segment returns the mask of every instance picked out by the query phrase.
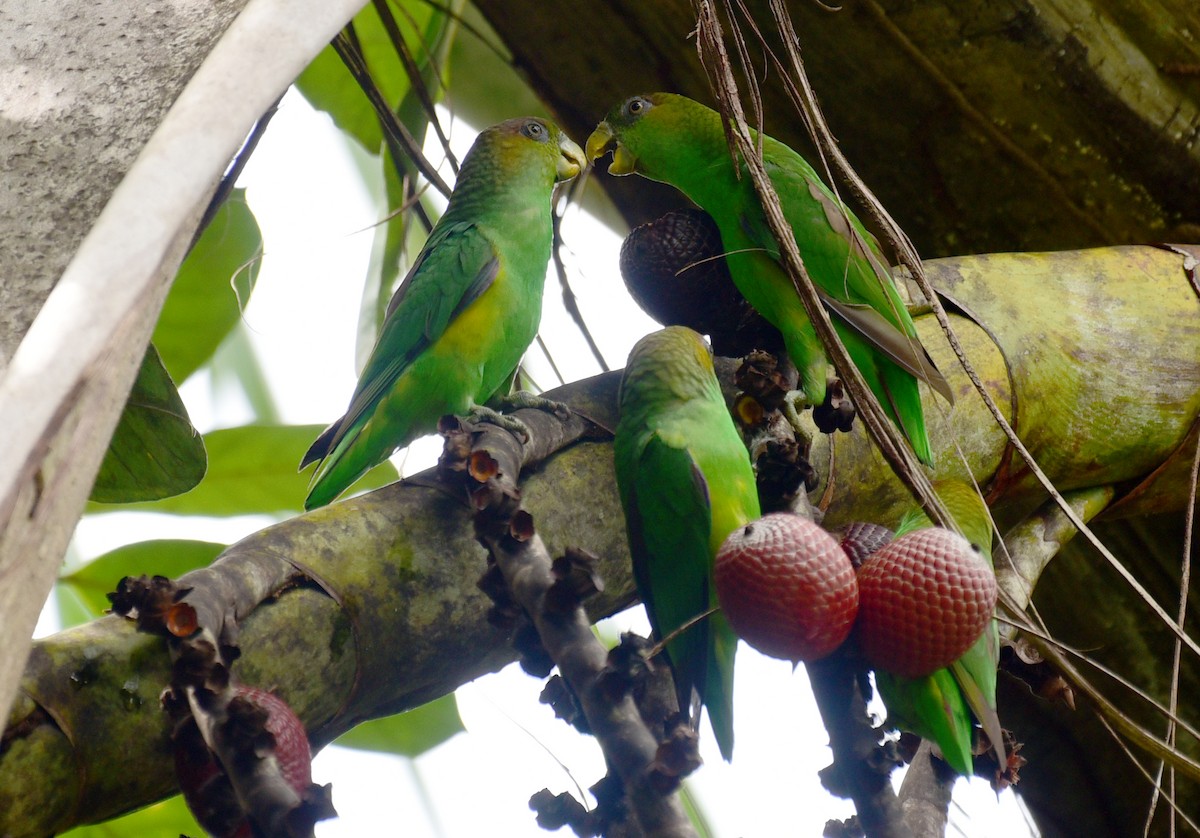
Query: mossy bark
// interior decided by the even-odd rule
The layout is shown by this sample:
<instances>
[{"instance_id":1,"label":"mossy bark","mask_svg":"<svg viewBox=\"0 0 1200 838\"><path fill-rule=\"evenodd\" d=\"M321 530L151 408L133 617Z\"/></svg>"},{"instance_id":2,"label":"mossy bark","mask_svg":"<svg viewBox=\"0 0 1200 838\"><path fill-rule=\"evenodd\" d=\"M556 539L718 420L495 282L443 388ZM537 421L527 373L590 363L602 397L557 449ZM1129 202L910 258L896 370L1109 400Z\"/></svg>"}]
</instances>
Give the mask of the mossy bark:
<instances>
[{"instance_id":1,"label":"mossy bark","mask_svg":"<svg viewBox=\"0 0 1200 838\"><path fill-rule=\"evenodd\" d=\"M473 538L469 507L424 476L272 526L240 542L189 582L227 585L243 654L234 670L247 683L274 688L296 709L319 745L364 719L410 708L513 659L506 635L486 623L487 598L475 588L486 554ZM1193 449L1184 445L1200 414L1200 302L1184 274L1185 256L1157 248L1122 248L1063 254L970 257L929 263L930 276L971 316L951 315L952 323L993 398L1016 414L1022 435L1060 485L1113 485L1132 501L1112 507L1122 515L1179 510L1187 487L1155 470ZM110 616L38 642L0 753L0 834L37 835L108 817L159 798L172 790L165 715L156 706L169 666L165 642ZM576 544L599 555L606 592L590 605L594 618L626 606L634 595L608 442L583 440L532 469L522 483L523 498L553 556ZM1006 445L936 337L928 316L918 326L959 397L953 406L927 402L940 471L957 473L955 445L962 449L974 475L991 492L1000 521L1017 521L1042 500L1042 492L1011 464ZM908 500L858 428L852 434L816 438L816 458L822 479L812 498L827 497L827 523L858 519L892 523ZM1162 695L1165 633L1157 630L1135 649L1105 639L1108 626L1143 624L1135 605L1114 598L1103 608L1055 608L1072 619L1061 630L1090 648L1103 644L1115 650L1110 663ZM1090 765L1121 761L1104 750L1112 740L1077 738L1072 756L1054 752L1040 757L1039 791ZM616 373L571 385L555 394L606 428L615 424ZM1149 556L1133 542L1120 555L1167 603L1178 594L1171 581L1172 550ZM1002 717L1034 748L1057 737L1074 735L1087 710L1044 730L1014 703L1001 705ZM1052 586L1074 599L1102 575L1076 564ZM1100 776L1077 790L1081 796L1123 793L1134 786L1105 787ZM1185 656L1185 689L1194 689L1199 667ZM288 587L297 567L313 582ZM1195 803L1197 790L1186 786L1180 793ZM1159 317L1174 327L1149 328ZM1098 322L1104 311L1124 314Z\"/></svg>"}]
</instances>

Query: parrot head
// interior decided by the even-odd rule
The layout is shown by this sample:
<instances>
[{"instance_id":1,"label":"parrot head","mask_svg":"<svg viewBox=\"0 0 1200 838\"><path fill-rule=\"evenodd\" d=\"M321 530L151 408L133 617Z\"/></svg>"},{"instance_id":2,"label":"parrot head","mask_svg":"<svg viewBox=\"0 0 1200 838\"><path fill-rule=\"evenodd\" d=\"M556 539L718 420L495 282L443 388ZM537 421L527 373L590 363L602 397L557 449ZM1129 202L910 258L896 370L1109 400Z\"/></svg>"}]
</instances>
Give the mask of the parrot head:
<instances>
[{"instance_id":1,"label":"parrot head","mask_svg":"<svg viewBox=\"0 0 1200 838\"><path fill-rule=\"evenodd\" d=\"M968 541L978 548L990 563L992 554L993 528L988 508L974 485L959 479L942 479L933 481L933 488L951 514L961 533ZM932 523L921 509L912 509L903 517L897 527L897 537L918 529L932 526Z\"/></svg>"},{"instance_id":2,"label":"parrot head","mask_svg":"<svg viewBox=\"0 0 1200 838\"><path fill-rule=\"evenodd\" d=\"M552 176L553 182L563 182L575 177L588 163L581 148L556 125L548 120L534 117L521 117L507 120L485 129L479 136L463 164L465 170L475 157L487 165L500 164L506 171L523 170Z\"/></svg>"},{"instance_id":3,"label":"parrot head","mask_svg":"<svg viewBox=\"0 0 1200 838\"><path fill-rule=\"evenodd\" d=\"M643 392L656 392L665 397L684 401L709 395L711 390L720 399L719 386L715 377L712 352L702 336L690 328L679 326L670 326L642 338L631 350L622 380L620 400L623 406L625 394L636 388Z\"/></svg>"},{"instance_id":4,"label":"parrot head","mask_svg":"<svg viewBox=\"0 0 1200 838\"><path fill-rule=\"evenodd\" d=\"M598 159L611 149L614 154L608 172L614 175L627 175L635 172L653 180L661 180L680 160L681 153L680 140L681 136L694 137L699 133L724 137L718 113L682 95L666 93L652 93L630 97L613 109L591 134L586 143L588 159ZM717 148L725 149L723 138Z\"/></svg>"}]
</instances>

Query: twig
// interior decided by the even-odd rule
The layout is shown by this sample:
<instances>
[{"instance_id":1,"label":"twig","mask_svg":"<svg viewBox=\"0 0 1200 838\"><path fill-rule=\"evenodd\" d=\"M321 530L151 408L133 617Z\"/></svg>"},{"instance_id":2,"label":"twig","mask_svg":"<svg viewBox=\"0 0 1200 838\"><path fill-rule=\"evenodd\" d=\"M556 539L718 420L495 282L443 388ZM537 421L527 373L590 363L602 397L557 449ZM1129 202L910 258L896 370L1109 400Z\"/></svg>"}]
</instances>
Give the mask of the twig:
<instances>
[{"instance_id":1,"label":"twig","mask_svg":"<svg viewBox=\"0 0 1200 838\"><path fill-rule=\"evenodd\" d=\"M635 820L645 835L666 838L695 838L696 834L675 789L677 784L659 763L660 746L639 712L628 682L617 676L609 665L609 653L594 635L581 599L596 588L592 577L583 586L571 575L581 563L568 564L569 572L556 568L534 527L532 515L520 508L520 491L516 483L521 464L528 457L514 435L491 426L470 427L457 422L445 424L446 446L438 469L444 474L461 474L475 509L475 530L503 579L507 596L532 621L546 653L558 668L578 700L590 731L600 744L610 768L620 780ZM516 412L527 425L542 411L526 410ZM539 448L536 430L531 427L528 441L534 449Z\"/></svg>"},{"instance_id":2,"label":"twig","mask_svg":"<svg viewBox=\"0 0 1200 838\"><path fill-rule=\"evenodd\" d=\"M908 445L886 416L841 342L806 270L793 233L782 211L778 196L765 170L761 154L753 138L739 99L738 89L723 41L720 22L710 0L693 0L698 13L698 48L716 98L729 118L724 123L732 139L731 153L739 152L761 201L767 222L781 249L782 265L796 289L817 334L838 371L870 435L893 470L934 522L952 529L955 525ZM741 37L734 27L734 38Z\"/></svg>"},{"instance_id":3,"label":"twig","mask_svg":"<svg viewBox=\"0 0 1200 838\"><path fill-rule=\"evenodd\" d=\"M452 191L423 153L420 144L398 119L371 76L360 46L354 33L353 25L349 24L332 42L333 47L361 88L375 110L387 141L398 164L402 156L410 158L423 176L448 199Z\"/></svg>"},{"instance_id":4,"label":"twig","mask_svg":"<svg viewBox=\"0 0 1200 838\"><path fill-rule=\"evenodd\" d=\"M898 763L898 758L879 742L879 733L871 726L854 664L839 651L828 658L805 665L822 719L829 734L834 764L823 772L823 782L832 793L848 797L853 801L861 825L869 838L900 838L907 835L898 801L888 778Z\"/></svg>"},{"instance_id":5,"label":"twig","mask_svg":"<svg viewBox=\"0 0 1200 838\"><path fill-rule=\"evenodd\" d=\"M611 370L585 322L570 284L560 250L564 245L561 233L561 225L564 212L555 212L552 219L553 233L552 259L560 285L564 307L580 332L602 372ZM568 189L568 206L581 181L577 180Z\"/></svg>"},{"instance_id":6,"label":"twig","mask_svg":"<svg viewBox=\"0 0 1200 838\"><path fill-rule=\"evenodd\" d=\"M1198 437L1190 475L1189 495L1185 515L1185 528L1181 564L1180 592L1178 615L1178 625L1183 629L1186 617L1191 573L1191 556L1197 498L1197 484L1200 479L1200 437ZM1177 637L1174 644L1168 709L1172 717L1177 713L1182 646ZM1174 718L1168 718L1166 740L1167 746L1176 746L1177 728ZM1156 782L1147 817L1147 831L1152 820L1161 789ZM1173 798L1176 790L1175 770L1172 765L1168 770L1168 795ZM1174 837L1176 828L1176 811L1173 806L1171 816L1170 835Z\"/></svg>"},{"instance_id":7,"label":"twig","mask_svg":"<svg viewBox=\"0 0 1200 838\"><path fill-rule=\"evenodd\" d=\"M206 208L189 245L189 251L194 247L235 187L238 179L263 136L272 118L277 112L283 96L281 94L258 120L226 172Z\"/></svg>"},{"instance_id":8,"label":"twig","mask_svg":"<svg viewBox=\"0 0 1200 838\"><path fill-rule=\"evenodd\" d=\"M459 163L450 146L448 138L443 130L432 98L425 83L423 75L406 43L388 4L387 0L373 0L373 4L405 69L411 88L416 94L420 103L442 146L443 152L453 172L457 175L459 171ZM432 51L430 50L430 59L432 62Z\"/></svg>"}]
</instances>

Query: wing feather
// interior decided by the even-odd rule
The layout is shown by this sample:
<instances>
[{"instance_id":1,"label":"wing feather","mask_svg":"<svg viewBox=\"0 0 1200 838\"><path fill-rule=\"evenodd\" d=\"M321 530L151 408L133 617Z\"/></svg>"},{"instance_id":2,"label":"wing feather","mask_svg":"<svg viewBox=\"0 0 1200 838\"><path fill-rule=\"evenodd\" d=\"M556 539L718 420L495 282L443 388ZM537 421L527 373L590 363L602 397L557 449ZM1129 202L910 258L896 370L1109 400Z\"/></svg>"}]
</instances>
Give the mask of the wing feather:
<instances>
[{"instance_id":1,"label":"wing feather","mask_svg":"<svg viewBox=\"0 0 1200 838\"><path fill-rule=\"evenodd\" d=\"M441 336L457 316L489 288L498 275L500 267L499 254L494 244L480 227L472 223L463 222L438 229L425 246L390 302L383 327L345 415L335 424L336 430L322 434L305 455L304 463L319 459L318 446L325 452L334 450L342 438L373 412L374 408L418 355Z\"/></svg>"}]
</instances>

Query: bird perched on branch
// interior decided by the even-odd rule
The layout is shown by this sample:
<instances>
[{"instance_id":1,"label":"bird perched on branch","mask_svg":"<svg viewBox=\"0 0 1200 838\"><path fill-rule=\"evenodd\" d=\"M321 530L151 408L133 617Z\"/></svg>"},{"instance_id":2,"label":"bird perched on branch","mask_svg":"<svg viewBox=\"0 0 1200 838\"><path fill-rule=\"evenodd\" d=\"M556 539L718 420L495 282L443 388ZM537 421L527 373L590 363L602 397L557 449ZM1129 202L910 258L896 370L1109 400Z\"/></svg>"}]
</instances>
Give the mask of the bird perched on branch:
<instances>
[{"instance_id":1,"label":"bird perched on branch","mask_svg":"<svg viewBox=\"0 0 1200 838\"><path fill-rule=\"evenodd\" d=\"M733 165L721 116L713 110L677 94L656 93L631 97L613 109L590 136L586 144L589 160L614 151L609 172L615 175L637 174L675 186L717 222L733 282L754 308L781 332L789 355L800 372L802 394L809 405L822 405L826 395L828 361L798 294L780 263L780 248L771 231L745 164ZM891 420L902 430L920 460L928 465L932 459L917 383L920 379L951 401L953 394L918 340L912 320L897 290L876 241L844 204L839 201L800 155L779 141L752 131L752 140L761 144L763 161L808 271L848 353Z\"/></svg>"},{"instance_id":2,"label":"bird perched on branch","mask_svg":"<svg viewBox=\"0 0 1200 838\"><path fill-rule=\"evenodd\" d=\"M666 646L682 713L690 714L697 696L707 708L715 737L725 760L731 759L733 746L732 681L737 638L720 612L704 615L718 603L711 575L714 557L730 532L760 517L755 479L746 448L732 420L716 378L710 352L702 337L691 329L675 326L645 336L631 351L620 386L620 417L614 441L616 476L625 516L637 587L658 639L670 638Z\"/></svg>"},{"instance_id":3,"label":"bird perched on branch","mask_svg":"<svg viewBox=\"0 0 1200 838\"><path fill-rule=\"evenodd\" d=\"M556 183L571 179L587 165L582 150L550 121L518 117L483 130L464 159L450 202L389 304L379 338L365 366L346 413L323 432L305 454L300 468L318 462L305 503L306 510L329 503L365 472L420 435L434 431L441 415L477 413L486 400L503 392L538 329L546 268L552 244L552 190Z\"/></svg>"}]
</instances>

